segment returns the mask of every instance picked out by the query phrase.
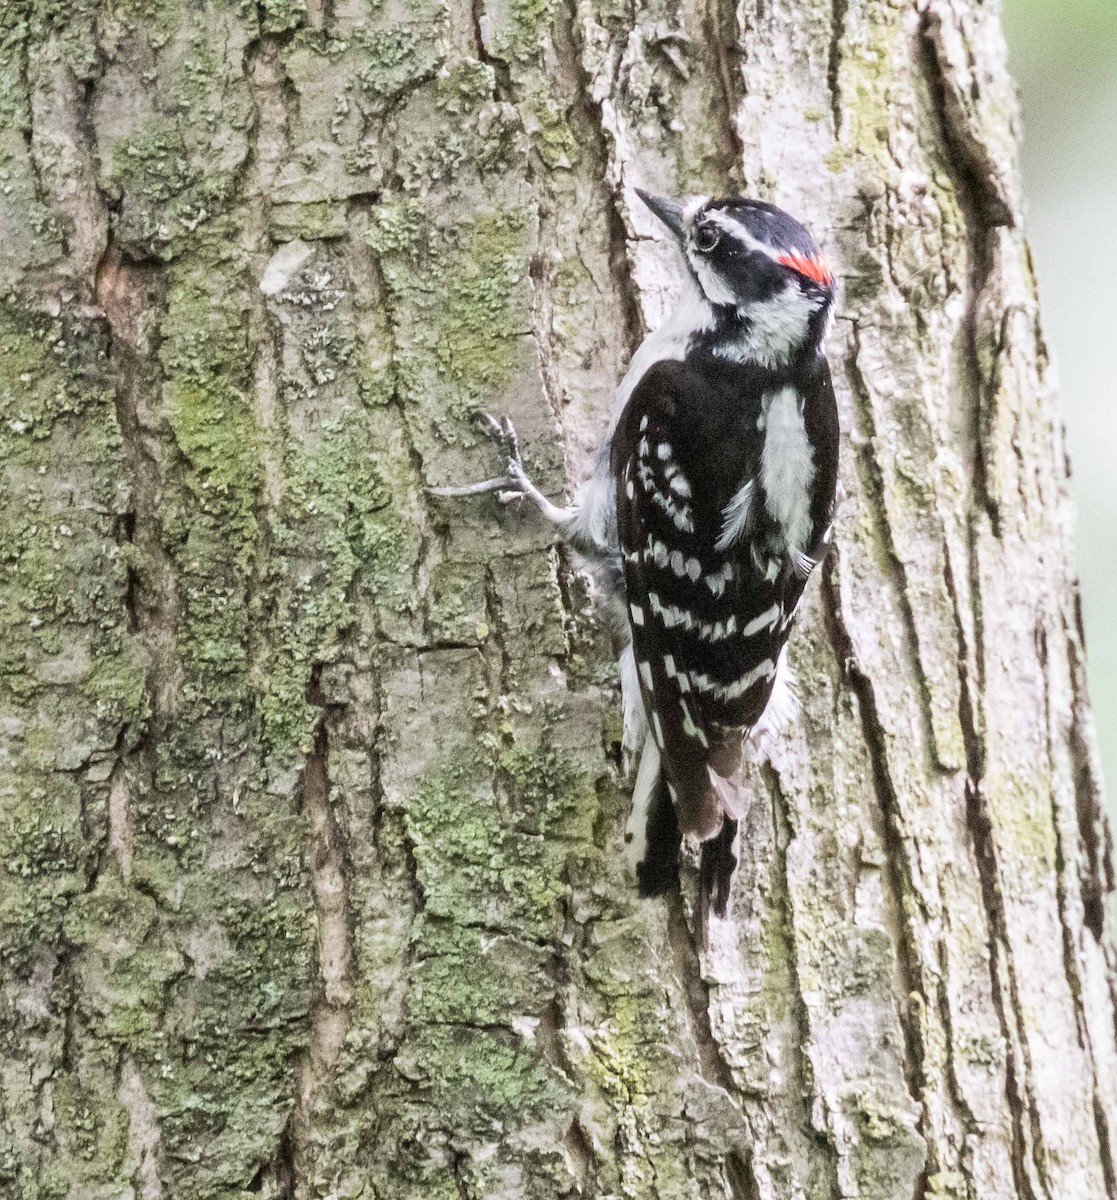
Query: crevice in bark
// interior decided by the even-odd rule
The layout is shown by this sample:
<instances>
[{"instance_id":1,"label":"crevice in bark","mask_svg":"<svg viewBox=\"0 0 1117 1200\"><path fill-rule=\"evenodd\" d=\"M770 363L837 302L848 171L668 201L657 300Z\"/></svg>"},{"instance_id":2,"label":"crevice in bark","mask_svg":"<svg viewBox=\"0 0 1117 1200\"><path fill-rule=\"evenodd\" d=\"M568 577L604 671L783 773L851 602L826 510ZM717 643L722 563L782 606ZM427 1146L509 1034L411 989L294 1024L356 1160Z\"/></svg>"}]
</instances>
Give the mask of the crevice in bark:
<instances>
[{"instance_id":1,"label":"crevice in bark","mask_svg":"<svg viewBox=\"0 0 1117 1200\"><path fill-rule=\"evenodd\" d=\"M483 20L485 13L484 0L470 0L470 14L475 53L479 61L490 67L493 71L495 100L513 103L513 94L511 74L508 63L490 53L485 43Z\"/></svg>"},{"instance_id":2,"label":"crevice in bark","mask_svg":"<svg viewBox=\"0 0 1117 1200\"><path fill-rule=\"evenodd\" d=\"M1001 514L988 486L986 441L990 418L986 407L995 397L995 392L981 376L978 348L978 322L979 306L993 268L990 238L992 227L1010 223L1002 202L991 188L983 165L976 159L961 130L958 117L949 103L944 68L940 58L937 28L941 18L925 6L920 21L921 66L941 139L943 156L965 224L970 256L968 290L962 328L970 379L972 414L970 434L974 453L971 485L975 499L990 521L994 537L1001 539ZM971 551L973 556L975 531L973 519L969 519ZM980 597L980 587L974 587L973 596Z\"/></svg>"},{"instance_id":3,"label":"crevice in bark","mask_svg":"<svg viewBox=\"0 0 1117 1200\"><path fill-rule=\"evenodd\" d=\"M564 1146L568 1159L570 1171L580 1195L595 1195L596 1179L593 1171L595 1160L592 1144L579 1120L575 1118L571 1123L564 1138Z\"/></svg>"},{"instance_id":4,"label":"crevice in bark","mask_svg":"<svg viewBox=\"0 0 1117 1200\"><path fill-rule=\"evenodd\" d=\"M955 1053L957 1043L949 992L950 966L948 938L944 938L937 943L938 975L934 991L944 1035L944 1068L947 1093L963 1131L955 1160L965 1164L971 1139L980 1140L983 1131L966 1097L958 1077ZM966 1200L982 1200L974 1194L972 1179L966 1178ZM926 1189L928 1171L924 1171L924 1184Z\"/></svg>"},{"instance_id":5,"label":"crevice in bark","mask_svg":"<svg viewBox=\"0 0 1117 1200\"><path fill-rule=\"evenodd\" d=\"M329 1087L348 1030L353 988L352 939L350 925L349 880L352 874L344 836L331 804L329 713L321 688L321 665L314 666L307 687L307 702L323 709L304 765L300 807L307 831L307 861L317 922L318 977L315 998L311 1006L309 1042L296 1067L296 1103L288 1128L295 1162L309 1155L315 1104L321 1092Z\"/></svg>"},{"instance_id":6,"label":"crevice in bark","mask_svg":"<svg viewBox=\"0 0 1117 1200\"><path fill-rule=\"evenodd\" d=\"M731 1151L726 1155L725 1166L726 1182L729 1188L731 1200L763 1200L751 1166L744 1156L736 1151Z\"/></svg>"},{"instance_id":7,"label":"crevice in bark","mask_svg":"<svg viewBox=\"0 0 1117 1200\"><path fill-rule=\"evenodd\" d=\"M730 195L743 189L743 164L745 152L736 119L738 107L743 98L743 75L739 59L740 32L738 28L736 0L705 0L703 31L705 42L705 56L712 65L714 77L712 118L723 135L718 141L723 148L719 156L719 170L723 194Z\"/></svg>"},{"instance_id":8,"label":"crevice in bark","mask_svg":"<svg viewBox=\"0 0 1117 1200\"><path fill-rule=\"evenodd\" d=\"M985 742L978 725L981 714L978 698L982 693L981 685L983 681L979 680L977 698L973 694L968 666L968 647L962 615L962 601L958 591L948 546L943 542L944 583L951 605L957 640L957 669L959 681L959 720L962 731L968 772L971 778L982 779L985 769ZM972 529L970 542L971 552L969 563L972 571L976 570ZM971 586L977 586L978 579L971 579ZM980 600L974 599L975 606L980 606Z\"/></svg>"},{"instance_id":9,"label":"crevice in bark","mask_svg":"<svg viewBox=\"0 0 1117 1200\"><path fill-rule=\"evenodd\" d=\"M1100 1163L1106 1183L1107 1196L1114 1197L1117 1192L1117 1178L1114 1174L1111 1133L1099 1086L1097 1067L1084 996L1082 975L1072 923L1071 898L1068 894L1068 882L1071 870L1065 842L1056 789L1050 788L1051 817L1055 844L1055 870L1056 902L1062 938L1064 972L1073 1005L1078 1042L1090 1070L1094 1122L1098 1142ZM1043 688L1048 767L1050 775L1055 777L1055 738L1063 723L1053 708L1049 674L1050 666L1046 629L1038 623L1035 632L1039 660L1043 670ZM1074 760L1075 715L1073 711L1068 733L1072 744L1068 746L1077 783L1077 764ZM1088 926L1085 894L1080 881L1080 900L1083 906L1083 922ZM1073 674L1074 646L1067 644L1068 662ZM1070 853L1076 857L1074 845Z\"/></svg>"},{"instance_id":10,"label":"crevice in bark","mask_svg":"<svg viewBox=\"0 0 1117 1200\"><path fill-rule=\"evenodd\" d=\"M984 226L1014 226L1014 217L1003 194L992 178L992 163L987 150L967 127L964 115L949 86L950 66L943 61L942 33L943 15L933 0L920 0L920 35L923 70L929 86L950 163L955 174L955 182L965 190Z\"/></svg>"},{"instance_id":11,"label":"crevice in bark","mask_svg":"<svg viewBox=\"0 0 1117 1200\"><path fill-rule=\"evenodd\" d=\"M486 566L484 587L485 613L490 632L483 655L486 664L495 675L496 696L506 697L514 694L510 673L510 661L504 617L493 570ZM498 756L493 756L491 765L493 795L504 807L506 816L510 816L514 807L511 801L515 792L515 782L510 773L501 766ZM488 731L494 746L508 746L513 738L504 725L504 715L497 705L489 704L486 711Z\"/></svg>"},{"instance_id":12,"label":"crevice in bark","mask_svg":"<svg viewBox=\"0 0 1117 1200\"><path fill-rule=\"evenodd\" d=\"M290 1120L281 1135L272 1166L272 1172L277 1200L297 1200L297 1180L295 1153L291 1132Z\"/></svg>"},{"instance_id":13,"label":"crevice in bark","mask_svg":"<svg viewBox=\"0 0 1117 1200\"><path fill-rule=\"evenodd\" d=\"M687 922L682 892L676 890L666 898L668 936L682 988L687 1001L690 1028L698 1053L699 1062L703 1075L709 1082L722 1088L731 1096L736 1097L735 1081L723 1055L721 1047L713 1033L709 1015L710 991L703 977L701 963L695 939Z\"/></svg>"},{"instance_id":14,"label":"crevice in bark","mask_svg":"<svg viewBox=\"0 0 1117 1200\"><path fill-rule=\"evenodd\" d=\"M144 423L143 414L160 412L159 346L155 323L149 320L149 310L160 304L160 268L128 264L111 236L95 275L95 298L108 324L107 363L115 378L114 399L122 453L130 485L131 512L119 528L129 570L127 594L129 628L147 650L151 723L157 723L164 709L161 696L176 686L174 638L179 609L174 566L162 543L160 508L168 471L175 468L166 460L170 451L157 431Z\"/></svg>"},{"instance_id":15,"label":"crevice in bark","mask_svg":"<svg viewBox=\"0 0 1117 1200\"><path fill-rule=\"evenodd\" d=\"M1117 1196L1117 1170L1114 1160L1112 1132L1103 1099L1098 1088L1095 1086L1093 1101L1094 1124L1098 1134L1100 1163L1105 1181L1107 1200L1115 1200Z\"/></svg>"},{"instance_id":16,"label":"crevice in bark","mask_svg":"<svg viewBox=\"0 0 1117 1200\"><path fill-rule=\"evenodd\" d=\"M1084 1003L1082 979L1071 925L1066 882L1068 866L1062 833L1058 821L1058 804L1053 790L1051 802L1055 836L1055 872L1057 909L1062 933L1064 970L1073 1003L1078 1042L1088 1065L1092 1082L1092 1108L1102 1170L1106 1183L1106 1195L1112 1199L1117 1193L1117 1177L1114 1173L1111 1131L1098 1085L1096 1062Z\"/></svg>"},{"instance_id":17,"label":"crevice in bark","mask_svg":"<svg viewBox=\"0 0 1117 1200\"><path fill-rule=\"evenodd\" d=\"M1072 715L1068 733L1068 748L1072 765L1077 825L1085 862L1079 857L1079 874L1085 924L1098 942L1103 940L1106 897L1114 891L1115 883L1109 826L1105 816L1103 786L1095 753L1083 726L1086 689L1084 655L1085 636L1082 621L1080 593L1076 585L1074 599L1075 633L1066 638L1066 649L1073 692Z\"/></svg>"},{"instance_id":18,"label":"crevice in bark","mask_svg":"<svg viewBox=\"0 0 1117 1200\"><path fill-rule=\"evenodd\" d=\"M841 675L854 696L873 779L886 862L885 876L889 887L896 928L893 939L902 995L898 1000L898 1018L904 1041L904 1073L910 1095L919 1106L920 1116L916 1127L928 1150L927 1175L934 1173L938 1151L933 1139L925 1135L924 1050L918 1024L909 1009L914 994L926 1009L927 994L920 962L918 944L904 898L918 896L913 883L908 847L902 828L902 818L889 764L888 737L879 715L872 681L860 668L850 633L842 616L839 590L835 579L837 552L823 563L820 591L825 628Z\"/></svg>"},{"instance_id":19,"label":"crevice in bark","mask_svg":"<svg viewBox=\"0 0 1117 1200\"><path fill-rule=\"evenodd\" d=\"M831 0L831 34L828 54L827 71L828 88L831 104L831 116L835 141L841 141L842 107L840 81L843 53L842 44L845 31L845 22L850 0Z\"/></svg>"},{"instance_id":20,"label":"crevice in bark","mask_svg":"<svg viewBox=\"0 0 1117 1200\"><path fill-rule=\"evenodd\" d=\"M877 435L869 389L858 364L860 352L860 333L858 321L851 323L851 352L847 357L846 366L865 443L862 451L856 454L856 461L869 501L869 518L873 524L877 542L885 551L898 607L903 622L902 651L909 664L910 677L915 680L927 745L938 759L932 712L932 700L926 673L921 662L919 636L911 600L906 568L898 552L887 512L885 481L873 448Z\"/></svg>"},{"instance_id":21,"label":"crevice in bark","mask_svg":"<svg viewBox=\"0 0 1117 1200\"><path fill-rule=\"evenodd\" d=\"M615 168L614 156L610 151L607 129L601 102L594 99L594 83L585 65L585 49L579 37L575 22L569 17L565 6L560 5L561 15L559 22L563 37L572 49L570 65L573 77L577 80L577 92L586 128L592 132L593 157L600 165L601 191L609 245L608 262L624 330L626 349L630 355L635 352L647 332L639 300L639 290L633 277L628 252L628 232L622 212L620 196L609 175Z\"/></svg>"},{"instance_id":22,"label":"crevice in bark","mask_svg":"<svg viewBox=\"0 0 1117 1200\"><path fill-rule=\"evenodd\" d=\"M1012 1126L1012 1154L1014 1178L1021 1200L1038 1200L1027 1165L1030 1156L1044 1197L1049 1197L1040 1124L1034 1097L1031 1093L1026 1044L1018 1031L1020 1016L1019 998L1010 958L1003 949L1008 945L999 873L990 817L976 781L968 778L965 790L967 822L970 831L989 928L988 948L993 1002L1007 1050L1005 1084ZM1024 1061L1019 1065L1016 1060L1018 1053ZM1023 1079L1017 1078L1021 1064Z\"/></svg>"},{"instance_id":23,"label":"crevice in bark","mask_svg":"<svg viewBox=\"0 0 1117 1200\"><path fill-rule=\"evenodd\" d=\"M797 936L793 903L788 873L787 851L792 838L788 802L775 769L766 766L762 771L769 797L773 836L772 887L773 904L770 919L778 923L778 935L786 958L788 981L788 1005L795 1028L793 1083L789 1093L802 1097L802 1122L814 1129L824 1150L830 1195L837 1200L842 1194L839 1173L839 1150L831 1128L819 1129L814 1125L807 1097L817 1095L812 1062L808 1050L811 1040L810 1016L799 978Z\"/></svg>"}]
</instances>

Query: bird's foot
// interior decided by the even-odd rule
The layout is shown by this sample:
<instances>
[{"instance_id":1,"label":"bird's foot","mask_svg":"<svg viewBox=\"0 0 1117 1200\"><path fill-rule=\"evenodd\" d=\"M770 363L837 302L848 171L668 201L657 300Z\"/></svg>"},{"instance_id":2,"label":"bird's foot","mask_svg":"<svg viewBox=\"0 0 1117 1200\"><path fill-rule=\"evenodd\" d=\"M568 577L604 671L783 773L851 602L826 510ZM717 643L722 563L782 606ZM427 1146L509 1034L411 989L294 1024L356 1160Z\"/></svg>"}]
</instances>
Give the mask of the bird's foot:
<instances>
[{"instance_id":1,"label":"bird's foot","mask_svg":"<svg viewBox=\"0 0 1117 1200\"><path fill-rule=\"evenodd\" d=\"M497 492L499 500L504 503L520 500L525 496L542 497L528 477L522 463L517 433L511 421L507 417L497 418L487 413L482 416L485 431L496 439L507 456L507 464L504 474L478 483L456 487L432 487L427 489L429 494L442 497L461 497Z\"/></svg>"},{"instance_id":2,"label":"bird's foot","mask_svg":"<svg viewBox=\"0 0 1117 1200\"><path fill-rule=\"evenodd\" d=\"M496 492L498 501L506 504L527 497L533 502L546 519L561 530L567 527L577 511L573 508L562 508L552 503L531 481L522 464L517 434L511 421L506 417L499 419L485 413L484 419L486 431L498 440L507 456L507 465L504 475L461 487L440 487L427 489L430 494L442 497L460 497Z\"/></svg>"}]
</instances>

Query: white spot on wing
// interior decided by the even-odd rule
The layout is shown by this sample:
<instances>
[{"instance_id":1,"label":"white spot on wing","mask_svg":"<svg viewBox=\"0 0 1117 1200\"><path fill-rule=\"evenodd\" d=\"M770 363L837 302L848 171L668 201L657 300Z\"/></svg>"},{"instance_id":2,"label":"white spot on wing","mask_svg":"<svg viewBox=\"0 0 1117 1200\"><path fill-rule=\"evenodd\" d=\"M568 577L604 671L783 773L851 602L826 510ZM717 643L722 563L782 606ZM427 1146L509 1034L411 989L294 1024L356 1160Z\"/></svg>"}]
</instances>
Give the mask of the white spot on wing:
<instances>
[{"instance_id":1,"label":"white spot on wing","mask_svg":"<svg viewBox=\"0 0 1117 1200\"><path fill-rule=\"evenodd\" d=\"M775 603L767 610L756 618L745 625L742 631L742 636L749 637L764 629L771 629L779 619L781 614L781 607L779 603Z\"/></svg>"},{"instance_id":2,"label":"white spot on wing","mask_svg":"<svg viewBox=\"0 0 1117 1200\"><path fill-rule=\"evenodd\" d=\"M708 748L709 744L708 738L704 731L696 725L691 715L689 704L685 701L681 701L684 715L683 726L684 733L698 741L704 748Z\"/></svg>"}]
</instances>

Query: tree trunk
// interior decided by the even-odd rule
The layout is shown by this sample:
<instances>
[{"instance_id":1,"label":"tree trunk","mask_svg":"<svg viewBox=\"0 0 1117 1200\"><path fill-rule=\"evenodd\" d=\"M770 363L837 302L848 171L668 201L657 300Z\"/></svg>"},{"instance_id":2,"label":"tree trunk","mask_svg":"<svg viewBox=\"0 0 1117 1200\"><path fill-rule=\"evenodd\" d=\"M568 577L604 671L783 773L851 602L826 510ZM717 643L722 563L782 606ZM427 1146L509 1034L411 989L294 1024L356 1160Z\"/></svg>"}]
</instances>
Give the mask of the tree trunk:
<instances>
[{"instance_id":1,"label":"tree trunk","mask_svg":"<svg viewBox=\"0 0 1117 1200\"><path fill-rule=\"evenodd\" d=\"M37 1200L654 1197L1090 1200L1117 1196L1111 1147L1117 1103L1113 952L1104 923L1113 877L1085 687L1062 438L1019 210L1015 109L994 0L694 0L632 8L602 0L74 0L9 0L0 14L0 841L0 1194ZM846 287L830 345L845 435L836 547L791 642L805 709L772 767L755 772L731 914L700 957L693 936L693 872L680 899L641 903L624 873L617 679L583 579L530 510L431 499L422 487L493 475L500 461L475 420L486 409L516 420L529 466L555 496L584 474L629 353L669 304L673 266L631 187L771 197L824 240Z\"/></svg>"}]
</instances>

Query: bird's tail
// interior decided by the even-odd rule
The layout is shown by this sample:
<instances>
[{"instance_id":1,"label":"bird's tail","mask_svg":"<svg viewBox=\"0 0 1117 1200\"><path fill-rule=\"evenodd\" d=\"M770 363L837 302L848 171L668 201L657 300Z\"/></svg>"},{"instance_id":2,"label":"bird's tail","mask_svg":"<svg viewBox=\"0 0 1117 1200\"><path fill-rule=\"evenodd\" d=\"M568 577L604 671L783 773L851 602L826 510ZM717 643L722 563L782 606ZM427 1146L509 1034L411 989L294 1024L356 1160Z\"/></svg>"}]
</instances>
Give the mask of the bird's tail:
<instances>
[{"instance_id":1,"label":"bird's tail","mask_svg":"<svg viewBox=\"0 0 1117 1200\"><path fill-rule=\"evenodd\" d=\"M708 929L710 912L723 919L727 914L732 879L738 862L736 845L739 820L726 816L719 833L702 844L699 875L701 936L703 946L708 945Z\"/></svg>"},{"instance_id":2,"label":"bird's tail","mask_svg":"<svg viewBox=\"0 0 1117 1200\"><path fill-rule=\"evenodd\" d=\"M707 767L704 783L696 786L702 795L687 805L688 796L682 795L681 813L688 818L690 836L701 843L699 880L700 934L703 946L707 944L710 911L722 919L727 915L732 878L738 862L736 843L739 821L743 814L743 794L737 777L727 778ZM634 790L634 809L628 837L634 842L636 874L640 896L654 897L679 887L679 857L683 835L680 820L680 806L673 800L654 742L647 742Z\"/></svg>"},{"instance_id":3,"label":"bird's tail","mask_svg":"<svg viewBox=\"0 0 1117 1200\"><path fill-rule=\"evenodd\" d=\"M636 866L639 894L644 897L654 897L675 889L679 886L678 858L681 846L681 836L675 810L664 778L661 772L657 777L647 810L646 821L646 839L643 858Z\"/></svg>"}]
</instances>

